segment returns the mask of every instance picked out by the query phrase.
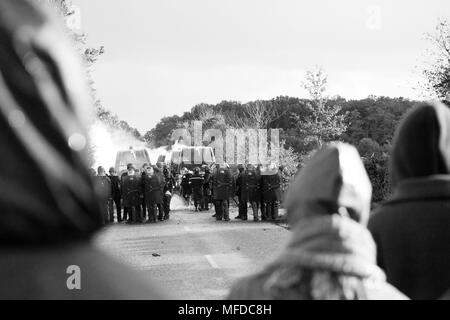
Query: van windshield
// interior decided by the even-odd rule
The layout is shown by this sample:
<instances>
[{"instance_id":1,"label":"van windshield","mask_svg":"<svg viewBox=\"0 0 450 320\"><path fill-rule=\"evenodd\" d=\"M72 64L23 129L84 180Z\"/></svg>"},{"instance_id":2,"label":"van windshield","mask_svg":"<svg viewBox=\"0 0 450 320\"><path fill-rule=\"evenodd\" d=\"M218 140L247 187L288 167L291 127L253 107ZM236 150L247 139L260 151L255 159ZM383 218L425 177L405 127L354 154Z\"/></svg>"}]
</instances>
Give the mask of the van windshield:
<instances>
[{"instance_id":1,"label":"van windshield","mask_svg":"<svg viewBox=\"0 0 450 320\"><path fill-rule=\"evenodd\" d=\"M141 168L143 164L146 163L150 164L150 159L146 150L130 150L128 151L119 151L117 155L116 169L122 170L122 168L128 166L126 165L130 163L137 167Z\"/></svg>"},{"instance_id":2,"label":"van windshield","mask_svg":"<svg viewBox=\"0 0 450 320\"><path fill-rule=\"evenodd\" d=\"M194 147L192 148L183 148L181 152L181 160L182 160L184 164L201 164L203 163L210 164L214 163L214 156L211 148L203 147Z\"/></svg>"}]
</instances>

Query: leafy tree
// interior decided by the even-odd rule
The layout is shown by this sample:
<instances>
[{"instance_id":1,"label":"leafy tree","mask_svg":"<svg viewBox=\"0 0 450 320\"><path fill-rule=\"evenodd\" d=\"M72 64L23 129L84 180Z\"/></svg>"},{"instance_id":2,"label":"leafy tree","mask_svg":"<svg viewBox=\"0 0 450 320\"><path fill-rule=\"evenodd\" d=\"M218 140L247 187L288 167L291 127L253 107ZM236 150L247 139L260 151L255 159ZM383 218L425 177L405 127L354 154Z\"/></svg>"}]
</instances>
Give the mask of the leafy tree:
<instances>
[{"instance_id":1,"label":"leafy tree","mask_svg":"<svg viewBox=\"0 0 450 320\"><path fill-rule=\"evenodd\" d=\"M300 133L307 139L313 142L316 148L320 147L324 142L333 140L337 138L346 131L347 127L346 120L346 114L341 113L342 108L338 105L333 103L325 94L327 87L327 76L320 67L315 70L306 72L306 81L303 85L311 97L311 101L306 104L309 114L304 118L300 118L297 114L293 114L294 119L298 122L297 127Z\"/></svg>"},{"instance_id":2,"label":"leafy tree","mask_svg":"<svg viewBox=\"0 0 450 320\"><path fill-rule=\"evenodd\" d=\"M368 157L372 157L382 152L382 147L375 141L370 138L364 138L362 139L361 139L357 147L358 150L361 156Z\"/></svg>"},{"instance_id":3,"label":"leafy tree","mask_svg":"<svg viewBox=\"0 0 450 320\"><path fill-rule=\"evenodd\" d=\"M179 116L175 115L176 116L166 117L162 118L154 128L149 131L144 135L144 139L147 143L153 147L158 147L166 145L170 143L171 136L174 129L179 128L179 127L182 120Z\"/></svg>"}]
</instances>

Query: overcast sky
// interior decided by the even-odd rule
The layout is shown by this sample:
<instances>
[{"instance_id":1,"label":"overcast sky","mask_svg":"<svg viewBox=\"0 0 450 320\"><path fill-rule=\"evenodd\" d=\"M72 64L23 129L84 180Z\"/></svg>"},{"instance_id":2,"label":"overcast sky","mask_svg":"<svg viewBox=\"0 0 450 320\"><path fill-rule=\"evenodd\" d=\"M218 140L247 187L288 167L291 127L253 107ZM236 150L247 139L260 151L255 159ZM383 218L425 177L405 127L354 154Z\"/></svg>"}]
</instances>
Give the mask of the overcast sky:
<instances>
[{"instance_id":1,"label":"overcast sky","mask_svg":"<svg viewBox=\"0 0 450 320\"><path fill-rule=\"evenodd\" d=\"M364 98L371 94L417 98L420 94L413 89L419 77L414 67L422 64L424 51L428 45L423 34L433 30L439 18L450 17L450 0L340 0L318 0L314 1L284 0L73 0L81 9L81 24L89 39L89 44L94 46L105 45L106 53L95 66L94 77L100 98L105 106L144 133L155 125L161 117L183 113L199 102L217 103L223 100L235 100L243 102L256 99L267 99L282 95L306 97L301 85L306 70L320 64L329 74L329 95L338 94L347 98Z\"/></svg>"}]
</instances>

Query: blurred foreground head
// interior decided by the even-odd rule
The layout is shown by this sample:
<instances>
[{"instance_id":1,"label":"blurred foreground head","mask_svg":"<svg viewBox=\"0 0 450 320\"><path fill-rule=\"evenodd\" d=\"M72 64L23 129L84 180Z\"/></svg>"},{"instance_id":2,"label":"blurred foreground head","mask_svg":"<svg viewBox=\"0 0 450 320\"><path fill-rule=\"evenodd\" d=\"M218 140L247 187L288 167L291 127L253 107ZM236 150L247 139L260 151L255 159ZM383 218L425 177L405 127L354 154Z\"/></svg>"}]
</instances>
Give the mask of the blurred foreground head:
<instances>
[{"instance_id":1,"label":"blurred foreground head","mask_svg":"<svg viewBox=\"0 0 450 320\"><path fill-rule=\"evenodd\" d=\"M333 143L319 150L301 170L292 183L286 197L285 204L288 214L289 224L294 225L303 219L321 215L341 214L365 225L369 217L372 188L367 174L357 151L353 146L342 143Z\"/></svg>"},{"instance_id":2,"label":"blurred foreground head","mask_svg":"<svg viewBox=\"0 0 450 320\"><path fill-rule=\"evenodd\" d=\"M411 110L403 120L398 128L394 137L392 150L390 167L391 171L391 179L394 186L403 180L450 173L450 111L448 107L438 101L421 104Z\"/></svg>"},{"instance_id":3,"label":"blurred foreground head","mask_svg":"<svg viewBox=\"0 0 450 320\"><path fill-rule=\"evenodd\" d=\"M86 163L87 136L83 124L91 106L80 59L53 18L38 8L38 1L12 0L1 0L0 5L0 143L2 147L0 161L0 242L4 244L16 244L56 242L89 238L91 234L101 226L100 207Z\"/></svg>"}]
</instances>

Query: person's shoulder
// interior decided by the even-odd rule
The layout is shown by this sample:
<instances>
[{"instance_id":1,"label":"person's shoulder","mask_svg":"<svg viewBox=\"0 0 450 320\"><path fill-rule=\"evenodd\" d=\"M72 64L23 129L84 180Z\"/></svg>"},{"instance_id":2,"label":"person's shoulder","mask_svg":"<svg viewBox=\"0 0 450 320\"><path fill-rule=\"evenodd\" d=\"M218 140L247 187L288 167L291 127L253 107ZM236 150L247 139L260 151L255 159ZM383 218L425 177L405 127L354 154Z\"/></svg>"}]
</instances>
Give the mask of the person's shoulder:
<instances>
[{"instance_id":1,"label":"person's shoulder","mask_svg":"<svg viewBox=\"0 0 450 320\"><path fill-rule=\"evenodd\" d=\"M372 230L378 227L379 224L381 223L391 215L393 214L393 209L389 202L386 202L379 205L375 208L373 210L370 215L368 225L369 230L373 231Z\"/></svg>"},{"instance_id":2,"label":"person's shoulder","mask_svg":"<svg viewBox=\"0 0 450 320\"><path fill-rule=\"evenodd\" d=\"M248 276L240 279L233 285L227 298L229 300L269 300L270 298L266 296L263 286L265 282L266 277L263 273L259 273L259 274Z\"/></svg>"}]
</instances>

